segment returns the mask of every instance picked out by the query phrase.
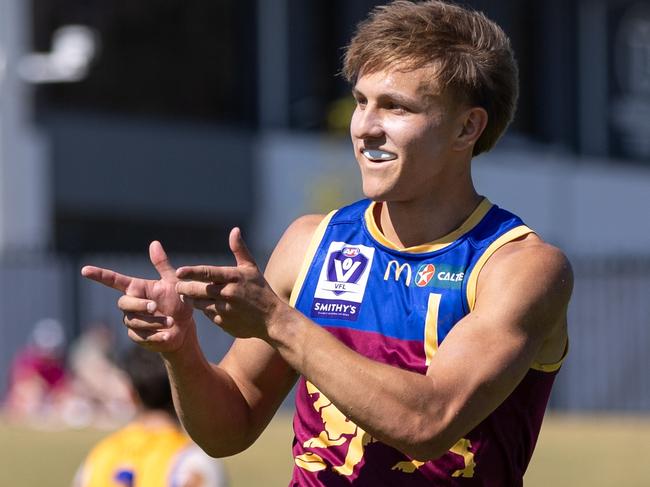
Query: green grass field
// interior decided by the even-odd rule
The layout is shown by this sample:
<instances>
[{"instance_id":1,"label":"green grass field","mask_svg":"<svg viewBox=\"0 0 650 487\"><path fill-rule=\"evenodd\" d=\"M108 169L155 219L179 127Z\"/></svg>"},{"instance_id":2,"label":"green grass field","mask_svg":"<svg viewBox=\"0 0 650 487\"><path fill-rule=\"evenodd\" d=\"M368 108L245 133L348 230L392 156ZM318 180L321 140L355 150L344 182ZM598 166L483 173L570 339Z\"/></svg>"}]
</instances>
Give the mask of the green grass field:
<instances>
[{"instance_id":1,"label":"green grass field","mask_svg":"<svg viewBox=\"0 0 650 487\"><path fill-rule=\"evenodd\" d=\"M578 416L549 415L545 422L533 460L526 477L525 487L645 487L650 486L650 417ZM71 431L37 431L0 422L0 487L56 487L68 485L77 466L90 446L107 433L93 430ZM257 443L247 451L239 455L225 459L233 487L287 486L292 464L290 448L292 434L289 415L279 414Z\"/></svg>"}]
</instances>

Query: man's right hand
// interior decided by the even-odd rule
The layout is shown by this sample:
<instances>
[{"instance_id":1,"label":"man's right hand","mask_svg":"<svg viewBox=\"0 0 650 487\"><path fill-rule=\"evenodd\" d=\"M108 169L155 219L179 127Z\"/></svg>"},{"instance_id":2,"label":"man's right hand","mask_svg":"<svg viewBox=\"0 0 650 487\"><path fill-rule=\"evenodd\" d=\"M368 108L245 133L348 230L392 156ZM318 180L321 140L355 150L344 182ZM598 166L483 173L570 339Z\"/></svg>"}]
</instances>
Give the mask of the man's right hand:
<instances>
[{"instance_id":1,"label":"man's right hand","mask_svg":"<svg viewBox=\"0 0 650 487\"><path fill-rule=\"evenodd\" d=\"M136 343L150 350L163 353L176 351L183 345L188 331L193 329L194 325L192 319L193 308L181 300L175 289L178 279L160 242L155 241L150 244L149 251L150 260L160 276L160 280L150 280L123 275L111 270L92 266L82 267L81 275L124 293L118 301L118 307L124 314L124 323L128 329L128 336Z\"/></svg>"}]
</instances>

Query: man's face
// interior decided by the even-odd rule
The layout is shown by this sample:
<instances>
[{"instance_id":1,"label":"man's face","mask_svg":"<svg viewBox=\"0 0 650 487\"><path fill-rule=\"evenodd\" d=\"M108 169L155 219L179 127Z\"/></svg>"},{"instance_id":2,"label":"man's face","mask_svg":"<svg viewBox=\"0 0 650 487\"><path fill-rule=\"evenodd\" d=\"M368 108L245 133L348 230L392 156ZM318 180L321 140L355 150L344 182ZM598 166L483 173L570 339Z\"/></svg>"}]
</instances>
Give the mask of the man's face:
<instances>
[{"instance_id":1,"label":"man's face","mask_svg":"<svg viewBox=\"0 0 650 487\"><path fill-rule=\"evenodd\" d=\"M360 166L364 193L370 199L382 201L409 201L428 196L447 180L448 172L460 170L453 167L455 161L453 145L456 135L463 129L459 110L451 110L449 104L431 88L431 73L428 67L407 72L387 70L360 76L353 90L357 105L351 120L350 131L356 158Z\"/></svg>"}]
</instances>

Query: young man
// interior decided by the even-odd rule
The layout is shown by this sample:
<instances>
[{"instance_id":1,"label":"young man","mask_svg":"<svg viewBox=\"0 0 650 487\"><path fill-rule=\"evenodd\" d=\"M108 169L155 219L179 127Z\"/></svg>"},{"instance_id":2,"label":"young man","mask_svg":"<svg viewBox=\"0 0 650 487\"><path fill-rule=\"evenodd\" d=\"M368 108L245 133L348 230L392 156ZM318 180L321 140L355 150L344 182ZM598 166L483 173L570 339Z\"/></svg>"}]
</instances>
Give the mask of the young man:
<instances>
[{"instance_id":1,"label":"young man","mask_svg":"<svg viewBox=\"0 0 650 487\"><path fill-rule=\"evenodd\" d=\"M159 242L151 243L150 256L162 279L151 282L92 267L83 268L83 275L124 292L119 301L132 340L163 355L172 382L177 410L191 436L209 453L217 457L237 453L254 442L300 375L296 402L293 485L520 485L538 434L552 382L567 349L566 310L572 287L571 268L561 251L545 243L517 218L476 193L471 178L471 158L493 146L512 118L517 96L517 71L508 40L500 28L480 14L435 0L417 4L401 0L376 9L360 26L347 51L344 67L358 104L351 121L352 140L367 199L324 216L304 216L293 223L278 244L262 277L237 228L229 235L236 267L203 266L172 268ZM191 308L202 310L214 323L238 338L220 365L209 364L199 350Z\"/></svg>"},{"instance_id":2,"label":"young man","mask_svg":"<svg viewBox=\"0 0 650 487\"><path fill-rule=\"evenodd\" d=\"M72 487L93 487L112 486L131 487L135 486L226 487L227 481L223 467L220 462L209 457L189 439L180 427L174 411L170 388L165 368L159 355L136 346L127 353L123 367L130 380L135 401L139 407L139 411L135 419L127 425L99 442L91 451L77 472Z\"/></svg>"}]
</instances>

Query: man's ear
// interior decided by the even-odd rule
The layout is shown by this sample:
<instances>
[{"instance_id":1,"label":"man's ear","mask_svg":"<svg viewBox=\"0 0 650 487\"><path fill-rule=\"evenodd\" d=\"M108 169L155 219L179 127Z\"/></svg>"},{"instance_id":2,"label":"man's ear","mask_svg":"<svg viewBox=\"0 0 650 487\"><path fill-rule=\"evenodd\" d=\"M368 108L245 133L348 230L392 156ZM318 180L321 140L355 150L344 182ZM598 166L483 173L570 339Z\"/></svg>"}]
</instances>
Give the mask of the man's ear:
<instances>
[{"instance_id":1,"label":"man's ear","mask_svg":"<svg viewBox=\"0 0 650 487\"><path fill-rule=\"evenodd\" d=\"M454 146L458 150L465 150L470 147L473 147L484 131L487 125L488 119L488 115L485 109L481 107L472 107L463 111L459 116L460 125Z\"/></svg>"}]
</instances>

